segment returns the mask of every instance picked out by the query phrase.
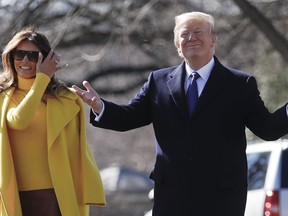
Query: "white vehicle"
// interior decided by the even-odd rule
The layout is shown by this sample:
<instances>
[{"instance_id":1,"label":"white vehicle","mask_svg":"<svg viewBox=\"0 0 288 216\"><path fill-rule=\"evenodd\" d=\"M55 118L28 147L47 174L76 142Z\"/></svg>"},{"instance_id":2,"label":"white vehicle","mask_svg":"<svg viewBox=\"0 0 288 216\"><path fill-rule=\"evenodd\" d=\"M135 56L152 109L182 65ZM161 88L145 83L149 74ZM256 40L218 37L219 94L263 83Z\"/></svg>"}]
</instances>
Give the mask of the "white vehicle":
<instances>
[{"instance_id":1,"label":"white vehicle","mask_svg":"<svg viewBox=\"0 0 288 216\"><path fill-rule=\"evenodd\" d=\"M288 216L288 140L279 140L277 141L265 142L248 145L247 149L248 171L248 192L245 216Z\"/></svg>"}]
</instances>

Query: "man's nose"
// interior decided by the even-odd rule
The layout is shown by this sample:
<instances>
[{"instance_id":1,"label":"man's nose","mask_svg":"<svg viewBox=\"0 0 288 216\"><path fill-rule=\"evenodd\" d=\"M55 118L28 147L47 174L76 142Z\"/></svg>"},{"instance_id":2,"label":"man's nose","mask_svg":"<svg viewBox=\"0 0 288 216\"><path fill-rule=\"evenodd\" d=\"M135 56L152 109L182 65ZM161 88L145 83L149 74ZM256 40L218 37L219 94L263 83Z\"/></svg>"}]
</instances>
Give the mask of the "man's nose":
<instances>
[{"instance_id":1,"label":"man's nose","mask_svg":"<svg viewBox=\"0 0 288 216\"><path fill-rule=\"evenodd\" d=\"M190 32L188 36L188 40L189 42L192 38L192 33Z\"/></svg>"},{"instance_id":2,"label":"man's nose","mask_svg":"<svg viewBox=\"0 0 288 216\"><path fill-rule=\"evenodd\" d=\"M188 41L191 41L194 37L195 36L191 31L188 36Z\"/></svg>"}]
</instances>

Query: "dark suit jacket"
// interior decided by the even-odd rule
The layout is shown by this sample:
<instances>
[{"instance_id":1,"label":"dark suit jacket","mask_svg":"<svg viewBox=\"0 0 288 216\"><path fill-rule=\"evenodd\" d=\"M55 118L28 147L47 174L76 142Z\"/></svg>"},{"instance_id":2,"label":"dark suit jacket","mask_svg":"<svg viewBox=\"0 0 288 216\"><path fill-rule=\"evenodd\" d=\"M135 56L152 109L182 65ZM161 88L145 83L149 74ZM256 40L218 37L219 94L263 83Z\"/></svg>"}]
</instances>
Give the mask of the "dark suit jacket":
<instances>
[{"instance_id":1,"label":"dark suit jacket","mask_svg":"<svg viewBox=\"0 0 288 216\"><path fill-rule=\"evenodd\" d=\"M91 111L91 123L95 126L120 131L125 131L153 123L157 147L157 159L151 177L155 182L154 209L153 215L158 216L243 216L246 202L247 184L246 144L245 127L248 127L251 131L264 140L275 140L285 135L288 131L288 124L285 105L272 113L268 111L260 97L255 78L245 73L224 66L215 58L215 65L199 99L195 111L189 120L185 97L184 86L185 70L184 63L176 67L165 68L151 73L148 80L137 95L126 105L122 106L103 100L105 104L105 111L99 123L94 121L95 116Z\"/></svg>"}]
</instances>

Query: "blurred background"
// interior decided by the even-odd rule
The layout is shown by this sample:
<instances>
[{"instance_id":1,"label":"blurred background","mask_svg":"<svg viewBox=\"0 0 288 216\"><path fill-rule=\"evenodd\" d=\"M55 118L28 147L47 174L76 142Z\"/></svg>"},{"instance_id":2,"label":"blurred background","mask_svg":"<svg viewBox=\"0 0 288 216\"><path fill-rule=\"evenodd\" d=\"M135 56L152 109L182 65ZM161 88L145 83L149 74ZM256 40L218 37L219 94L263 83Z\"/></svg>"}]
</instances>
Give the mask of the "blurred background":
<instances>
[{"instance_id":1,"label":"blurred background","mask_svg":"<svg viewBox=\"0 0 288 216\"><path fill-rule=\"evenodd\" d=\"M191 11L201 11L212 14L215 18L218 41L215 54L224 65L236 68L256 76L262 97L271 111L288 101L287 68L288 56L288 17L288 0L111 0L0 0L0 22L1 30L0 45L2 50L17 30L28 25L35 25L47 35L55 51L61 54L61 62L70 64L67 68L56 75L70 86L74 84L81 85L83 80L88 80L103 98L119 103L126 103L136 94L147 79L150 72L156 69L178 64L183 60L178 57L173 41L174 17L181 13ZM117 132L94 128L89 123L89 107L86 106L87 112L87 131L88 141L103 176L106 191L108 204L106 208L93 207L90 215L121 216L138 216L142 215L151 208L152 203L148 198L148 193L153 186L148 177L150 172L153 168L155 155L153 130L151 126L137 129L127 132ZM141 201L142 207L135 203L136 199L126 201L131 191L138 191L141 195L145 194L146 199ZM254 141L259 139L247 131L248 141ZM128 182L119 179L128 176ZM115 199L119 191L124 194Z\"/></svg>"}]
</instances>

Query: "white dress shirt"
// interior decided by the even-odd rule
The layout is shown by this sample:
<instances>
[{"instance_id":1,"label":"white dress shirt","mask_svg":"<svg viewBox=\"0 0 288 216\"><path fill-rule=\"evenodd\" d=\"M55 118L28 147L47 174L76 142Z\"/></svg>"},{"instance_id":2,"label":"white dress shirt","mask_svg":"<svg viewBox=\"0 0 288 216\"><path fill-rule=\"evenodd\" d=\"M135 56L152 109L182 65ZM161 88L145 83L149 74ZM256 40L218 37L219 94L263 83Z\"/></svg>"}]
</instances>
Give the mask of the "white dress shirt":
<instances>
[{"instance_id":1,"label":"white dress shirt","mask_svg":"<svg viewBox=\"0 0 288 216\"><path fill-rule=\"evenodd\" d=\"M184 89L185 87L185 92L187 92L189 84L191 83L191 76L190 76L193 72L197 72L200 76L196 81L197 83L198 93L198 97L200 96L209 77L214 66L215 62L214 58L213 58L209 61L210 62L198 70L196 71L195 71L189 67L189 66L186 62L185 66L186 72L185 84Z\"/></svg>"}]
</instances>

